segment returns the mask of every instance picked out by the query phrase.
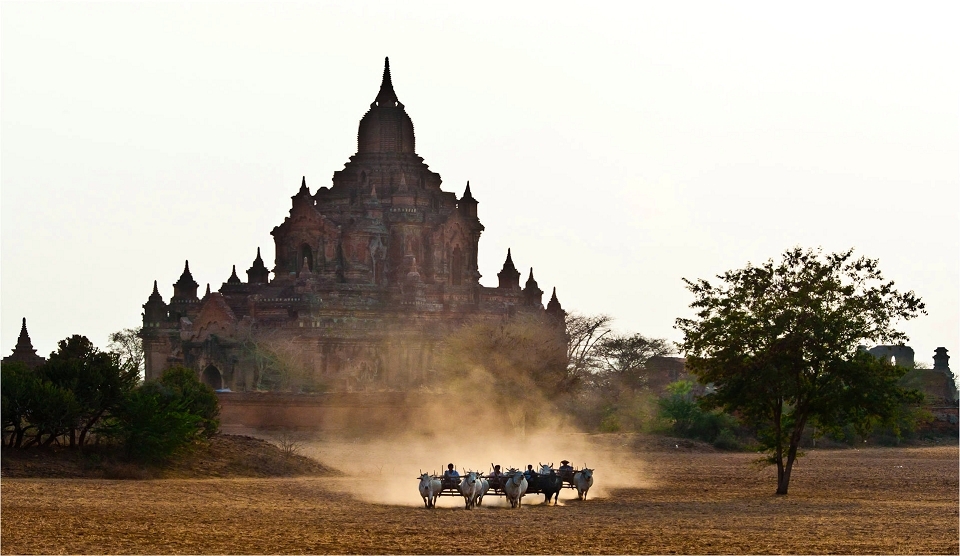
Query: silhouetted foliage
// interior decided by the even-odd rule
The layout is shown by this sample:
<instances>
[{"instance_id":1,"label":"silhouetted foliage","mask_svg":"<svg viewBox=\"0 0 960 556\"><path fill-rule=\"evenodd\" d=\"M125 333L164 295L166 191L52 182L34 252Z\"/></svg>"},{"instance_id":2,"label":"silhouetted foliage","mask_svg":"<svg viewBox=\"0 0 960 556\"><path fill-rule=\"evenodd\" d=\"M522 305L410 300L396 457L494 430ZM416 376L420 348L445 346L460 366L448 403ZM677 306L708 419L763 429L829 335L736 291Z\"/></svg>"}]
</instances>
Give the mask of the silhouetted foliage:
<instances>
[{"instance_id":1,"label":"silhouetted foliage","mask_svg":"<svg viewBox=\"0 0 960 556\"><path fill-rule=\"evenodd\" d=\"M135 328L127 328L114 332L109 335L109 343L107 347L108 351L117 355L120 364L123 369L127 371L136 371L137 375L142 378L145 370L144 359L143 342L139 335L141 331L141 327Z\"/></svg>"},{"instance_id":2,"label":"silhouetted foliage","mask_svg":"<svg viewBox=\"0 0 960 556\"><path fill-rule=\"evenodd\" d=\"M20 447L25 436L32 426L26 419L39 381L36 373L22 363L3 363L0 367L0 408L2 427L5 435L10 434L9 438L5 438L7 445L11 447Z\"/></svg>"},{"instance_id":3,"label":"silhouetted foliage","mask_svg":"<svg viewBox=\"0 0 960 556\"><path fill-rule=\"evenodd\" d=\"M596 359L599 364L597 371L607 379L624 387L635 389L645 387L647 380L647 365L652 357L672 355L673 351L672 343L662 339L648 338L640 334L631 335L611 335L598 342Z\"/></svg>"},{"instance_id":4,"label":"silhouetted foliage","mask_svg":"<svg viewBox=\"0 0 960 556\"><path fill-rule=\"evenodd\" d=\"M903 404L921 400L918 392L901 388L897 383L906 370L857 350L860 343L901 343L908 338L893 328L894 322L924 313L924 305L913 292L901 293L882 277L875 259L854 258L852 251L826 255L819 251L794 248L784 253L779 264L772 261L722 274L718 287L705 280L685 281L695 299L691 306L698 311L694 319L677 319L677 326L685 335L680 349L687 354L687 366L703 384L713 384L716 390L702 398L705 407L719 407L739 415L748 425L756 427L761 445L770 452L769 461L778 465L777 494L787 494L791 471L806 424L813 423L819 432L836 430L850 423L863 434L877 424L894 424Z\"/></svg>"},{"instance_id":5,"label":"silhouetted foliage","mask_svg":"<svg viewBox=\"0 0 960 556\"><path fill-rule=\"evenodd\" d=\"M712 443L723 437L724 441L720 448L729 449L737 446L734 430L738 423L733 416L717 410L706 410L701 407L694 395L694 382L682 380L667 385L668 394L658 399L659 416L667 425L671 434L679 437L697 439Z\"/></svg>"},{"instance_id":6,"label":"silhouetted foliage","mask_svg":"<svg viewBox=\"0 0 960 556\"><path fill-rule=\"evenodd\" d=\"M215 394L210 387L200 382L193 370L178 365L163 372L159 379L146 381L128 395L113 413L113 419L101 430L104 434L119 441L128 457L146 463L158 463L168 459L197 441L215 434L219 427L219 404Z\"/></svg>"},{"instance_id":7,"label":"silhouetted foliage","mask_svg":"<svg viewBox=\"0 0 960 556\"><path fill-rule=\"evenodd\" d=\"M217 433L219 429L219 402L213 389L199 381L195 371L181 366L174 366L164 371L159 378L159 383L172 391L184 404L184 410L198 418L197 426L201 429L201 434L208 437Z\"/></svg>"},{"instance_id":8,"label":"silhouetted foliage","mask_svg":"<svg viewBox=\"0 0 960 556\"><path fill-rule=\"evenodd\" d=\"M83 446L90 431L107 412L121 402L139 379L139 370L134 368L123 369L116 354L99 351L85 336L75 335L58 342L58 350L50 355L49 360L37 370L42 380L48 381L55 387L72 392L74 398L79 407L79 411L70 415L75 418L64 434L68 434L70 444Z\"/></svg>"}]
</instances>

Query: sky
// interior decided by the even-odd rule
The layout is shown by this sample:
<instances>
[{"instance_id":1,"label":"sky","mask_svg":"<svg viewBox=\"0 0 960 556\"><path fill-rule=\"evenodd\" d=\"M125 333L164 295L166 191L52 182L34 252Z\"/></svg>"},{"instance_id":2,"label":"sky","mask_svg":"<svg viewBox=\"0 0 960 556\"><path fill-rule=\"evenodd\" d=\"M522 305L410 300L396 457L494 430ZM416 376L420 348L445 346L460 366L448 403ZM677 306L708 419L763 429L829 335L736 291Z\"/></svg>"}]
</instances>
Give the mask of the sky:
<instances>
[{"instance_id":1,"label":"sky","mask_svg":"<svg viewBox=\"0 0 960 556\"><path fill-rule=\"evenodd\" d=\"M469 179L483 225L479 258L482 285L495 286L508 248L525 279L530 267L547 297L553 286L566 310L613 316L618 331L679 340L674 320L692 314L683 279L705 278L777 257L792 246L845 250L879 259L884 276L924 299L928 315L897 325L909 335L918 360L929 364L938 345L960 357L960 43L957 3L739 2L483 2L410 2L68 2L0 2L0 352L12 350L24 316L38 354L47 356L61 339L79 332L103 348L110 332L137 325L155 279L166 301L187 259L196 282L218 289L235 266L242 277L260 248L269 267L275 254L270 231L284 220L303 175L312 193L326 185L356 150L357 124L378 92L385 55L390 57L394 88L415 124L417 153L443 178L443 189L461 194Z\"/></svg>"}]
</instances>

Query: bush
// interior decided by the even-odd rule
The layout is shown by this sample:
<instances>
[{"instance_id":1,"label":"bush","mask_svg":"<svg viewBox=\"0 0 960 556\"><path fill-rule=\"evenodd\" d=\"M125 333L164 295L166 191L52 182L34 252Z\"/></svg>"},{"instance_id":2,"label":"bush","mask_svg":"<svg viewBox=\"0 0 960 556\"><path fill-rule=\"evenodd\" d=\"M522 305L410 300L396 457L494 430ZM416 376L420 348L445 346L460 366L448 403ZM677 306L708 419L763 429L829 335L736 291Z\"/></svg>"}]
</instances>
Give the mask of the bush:
<instances>
[{"instance_id":1,"label":"bush","mask_svg":"<svg viewBox=\"0 0 960 556\"><path fill-rule=\"evenodd\" d=\"M157 463L165 461L187 448L197 440L211 436L217 432L219 425L219 407L217 399L211 388L199 382L194 371L181 367L174 367L164 372L158 380L147 381L128 395L123 402L114 412L110 425L102 431L119 441L128 457L136 461L147 463Z\"/></svg>"},{"instance_id":2,"label":"bush","mask_svg":"<svg viewBox=\"0 0 960 556\"><path fill-rule=\"evenodd\" d=\"M736 419L732 416L716 410L712 411L703 410L693 395L693 383L689 381L678 381L667 385L669 395L658 400L658 405L660 409L659 417L664 422L671 433L679 437L697 439L709 442L716 442L721 435L726 434L721 444L730 445L731 438L736 444L736 436L732 430L738 425Z\"/></svg>"},{"instance_id":3,"label":"bush","mask_svg":"<svg viewBox=\"0 0 960 556\"><path fill-rule=\"evenodd\" d=\"M130 394L116 412L114 424L108 431L110 435L119 439L127 456L140 462L161 462L168 459L195 440L200 435L200 417L190 413L184 400L173 390L155 381L148 381Z\"/></svg>"},{"instance_id":4,"label":"bush","mask_svg":"<svg viewBox=\"0 0 960 556\"><path fill-rule=\"evenodd\" d=\"M199 381L195 371L181 366L175 366L164 371L159 379L159 383L174 391L184 403L186 411L199 418L198 425L202 430L203 436L210 437L217 433L219 429L219 402L213 389Z\"/></svg>"}]
</instances>

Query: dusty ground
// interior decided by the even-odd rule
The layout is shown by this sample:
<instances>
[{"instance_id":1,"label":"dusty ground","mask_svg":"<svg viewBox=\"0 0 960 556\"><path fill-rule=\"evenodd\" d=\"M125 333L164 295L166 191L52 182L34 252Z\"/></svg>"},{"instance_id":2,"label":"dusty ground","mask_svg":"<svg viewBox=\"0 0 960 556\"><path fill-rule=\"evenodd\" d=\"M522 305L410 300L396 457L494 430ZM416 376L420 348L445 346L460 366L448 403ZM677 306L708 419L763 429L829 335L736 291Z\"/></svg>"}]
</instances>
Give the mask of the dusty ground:
<instances>
[{"instance_id":1,"label":"dusty ground","mask_svg":"<svg viewBox=\"0 0 960 556\"><path fill-rule=\"evenodd\" d=\"M579 502L569 490L561 495L561 507L547 507L528 497L519 511L496 505L466 512L455 498L442 499L440 509L428 510L417 506L416 480L407 473L364 472L364 477L245 478L132 480L3 478L2 483L2 553L709 553L917 553L958 554L958 485L960 456L957 446L812 451L798 463L788 497L774 497L774 470L751 465L756 455L723 453L686 445L639 446L626 441L620 443L619 475L641 477L626 488L611 487L611 470L598 471L597 486L608 485L603 496ZM360 480L369 485L395 483L410 496L404 505L363 502L348 494ZM350 446L327 446L331 454L350 451Z\"/></svg>"}]
</instances>

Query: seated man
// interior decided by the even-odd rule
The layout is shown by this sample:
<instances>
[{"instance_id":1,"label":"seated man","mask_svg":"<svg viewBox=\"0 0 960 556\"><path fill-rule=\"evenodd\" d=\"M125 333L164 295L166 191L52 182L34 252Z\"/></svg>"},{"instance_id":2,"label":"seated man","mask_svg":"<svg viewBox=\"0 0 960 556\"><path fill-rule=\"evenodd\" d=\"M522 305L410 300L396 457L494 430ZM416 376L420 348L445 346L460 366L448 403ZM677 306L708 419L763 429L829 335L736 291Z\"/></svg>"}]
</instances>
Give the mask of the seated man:
<instances>
[{"instance_id":1,"label":"seated man","mask_svg":"<svg viewBox=\"0 0 960 556\"><path fill-rule=\"evenodd\" d=\"M504 476L501 470L501 466L498 464L493 466L493 470L489 477L489 483L490 487L494 489L495 492L498 492L502 490L504 483Z\"/></svg>"},{"instance_id":2,"label":"seated man","mask_svg":"<svg viewBox=\"0 0 960 556\"><path fill-rule=\"evenodd\" d=\"M527 470L523 473L524 477L529 481L536 473L533 468L532 464L528 464Z\"/></svg>"},{"instance_id":3,"label":"seated man","mask_svg":"<svg viewBox=\"0 0 960 556\"><path fill-rule=\"evenodd\" d=\"M443 474L443 488L451 488L459 485L461 481L460 476L458 472L454 467L453 463L449 463L446 470Z\"/></svg>"},{"instance_id":4,"label":"seated man","mask_svg":"<svg viewBox=\"0 0 960 556\"><path fill-rule=\"evenodd\" d=\"M572 482L574 473L574 468L570 465L568 460L562 460L561 465L558 470L560 477L564 480L568 482Z\"/></svg>"}]
</instances>

